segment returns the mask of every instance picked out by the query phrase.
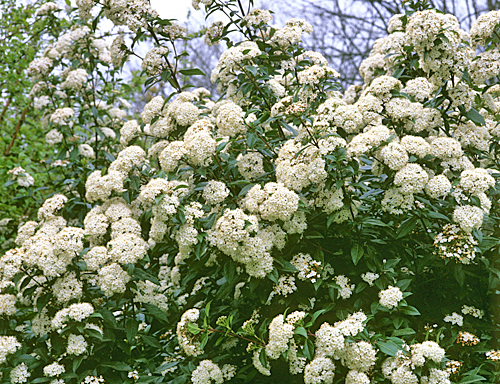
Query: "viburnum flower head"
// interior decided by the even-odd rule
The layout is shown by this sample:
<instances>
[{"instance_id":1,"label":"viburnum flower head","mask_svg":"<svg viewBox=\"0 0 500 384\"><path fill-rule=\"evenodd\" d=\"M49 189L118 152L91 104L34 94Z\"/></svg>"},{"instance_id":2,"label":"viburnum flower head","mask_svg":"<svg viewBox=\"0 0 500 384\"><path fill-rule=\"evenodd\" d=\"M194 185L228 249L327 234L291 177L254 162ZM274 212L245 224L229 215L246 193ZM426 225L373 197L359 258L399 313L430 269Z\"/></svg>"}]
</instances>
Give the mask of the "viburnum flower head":
<instances>
[{"instance_id":1,"label":"viburnum flower head","mask_svg":"<svg viewBox=\"0 0 500 384\"><path fill-rule=\"evenodd\" d=\"M398 303L403 299L403 295L399 287L397 287L389 286L389 288L385 290L380 291L379 294L379 304L389 309L391 309L397 307Z\"/></svg>"}]
</instances>

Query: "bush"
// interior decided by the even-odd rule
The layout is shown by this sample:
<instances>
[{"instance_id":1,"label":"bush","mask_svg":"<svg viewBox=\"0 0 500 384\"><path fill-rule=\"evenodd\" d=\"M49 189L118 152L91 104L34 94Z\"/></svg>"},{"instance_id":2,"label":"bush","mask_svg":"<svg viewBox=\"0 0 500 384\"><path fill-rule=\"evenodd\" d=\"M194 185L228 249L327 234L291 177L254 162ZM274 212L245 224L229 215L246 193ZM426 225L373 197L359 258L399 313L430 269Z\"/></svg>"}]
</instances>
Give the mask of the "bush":
<instances>
[{"instance_id":1,"label":"bush","mask_svg":"<svg viewBox=\"0 0 500 384\"><path fill-rule=\"evenodd\" d=\"M454 16L440 13L421 2L407 2L408 12L392 17L386 38L379 40L361 68L365 83L340 93L336 73L319 53L301 49L301 35L312 32L308 22L298 19L289 20L283 28L271 27L272 13L256 9L247 13L240 1L201 1L208 15L223 11L231 21L208 28L210 43L225 41L228 47L210 76L224 97L214 103L204 89L189 90L181 78L202 74L198 69L176 70L184 55L176 50L176 40L185 38L183 29L171 21L160 19L147 3L139 0L126 7L117 2L105 2L95 20L91 13L94 1L77 1L81 18L96 28L102 15L134 32L132 42L119 39L112 44L118 68L139 39L151 38L157 45L142 59L148 87L165 80L176 90L174 98L154 97L144 108L140 119L120 124L108 110L97 108L102 95L83 103L79 97L94 97L96 84L51 114L49 121L65 137L72 131L95 126L96 147L78 151L77 144L65 143L79 184L45 201L38 211L38 221L28 221L18 230L16 245L0 259L0 273L2 277L0 359L5 382L62 383L220 383L227 381L242 383L449 383L498 382L498 319L495 302L500 282L498 212L499 187L497 49L500 18L496 10L480 17L467 35ZM98 139L101 123L121 125L119 140L123 150ZM70 74L80 70L94 44L81 45L83 61L73 61ZM101 79L109 72L93 67ZM111 80L102 89L113 89Z\"/></svg>"}]
</instances>

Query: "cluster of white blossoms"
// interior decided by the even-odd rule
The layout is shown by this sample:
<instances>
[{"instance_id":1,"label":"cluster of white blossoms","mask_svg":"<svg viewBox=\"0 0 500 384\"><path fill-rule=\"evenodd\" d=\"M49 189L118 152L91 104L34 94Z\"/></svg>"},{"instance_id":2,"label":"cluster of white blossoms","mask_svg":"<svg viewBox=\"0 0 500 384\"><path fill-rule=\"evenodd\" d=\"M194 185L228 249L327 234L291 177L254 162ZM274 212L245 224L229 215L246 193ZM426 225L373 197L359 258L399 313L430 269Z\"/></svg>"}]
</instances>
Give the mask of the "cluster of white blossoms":
<instances>
[{"instance_id":1,"label":"cluster of white blossoms","mask_svg":"<svg viewBox=\"0 0 500 384\"><path fill-rule=\"evenodd\" d=\"M15 367L11 370L10 375L11 383L26 383L31 375L27 366L25 363L21 363Z\"/></svg>"},{"instance_id":2,"label":"cluster of white blossoms","mask_svg":"<svg viewBox=\"0 0 500 384\"><path fill-rule=\"evenodd\" d=\"M77 90L81 88L88 77L87 71L84 69L79 68L77 69L69 72L65 77L65 79L63 83L59 86L63 89L72 89Z\"/></svg>"},{"instance_id":3,"label":"cluster of white blossoms","mask_svg":"<svg viewBox=\"0 0 500 384\"><path fill-rule=\"evenodd\" d=\"M487 359L494 361L500 361L500 350L492 350L485 353Z\"/></svg>"},{"instance_id":4,"label":"cluster of white blossoms","mask_svg":"<svg viewBox=\"0 0 500 384\"><path fill-rule=\"evenodd\" d=\"M285 232L277 225L265 228L259 229L259 221L257 217L253 215L247 215L240 208L233 210L226 209L223 214L216 222L214 226L209 232L208 240L211 245L216 247L235 261L244 264L246 272L251 276L262 278L272 271L273 265L273 259L270 252L273 247L280 249L284 247L285 243Z\"/></svg>"},{"instance_id":5,"label":"cluster of white blossoms","mask_svg":"<svg viewBox=\"0 0 500 384\"><path fill-rule=\"evenodd\" d=\"M443 259L454 259L463 264L470 264L475 259L476 253L477 240L469 233L460 229L456 224L448 224L443 227L443 230L434 239L434 245L436 254Z\"/></svg>"},{"instance_id":6,"label":"cluster of white blossoms","mask_svg":"<svg viewBox=\"0 0 500 384\"><path fill-rule=\"evenodd\" d=\"M149 51L146 55L142 63L142 68L147 74L151 76L160 75L167 66L165 58L169 54L169 49L165 47L155 47Z\"/></svg>"},{"instance_id":7,"label":"cluster of white blossoms","mask_svg":"<svg viewBox=\"0 0 500 384\"><path fill-rule=\"evenodd\" d=\"M473 346L479 344L480 340L477 336L469 332L463 331L462 331L458 333L456 342L461 344L463 346L467 345L468 346Z\"/></svg>"},{"instance_id":8,"label":"cluster of white blossoms","mask_svg":"<svg viewBox=\"0 0 500 384\"><path fill-rule=\"evenodd\" d=\"M42 57L32 61L29 66L27 71L27 75L35 79L41 78L46 75L52 70L53 62L50 58L46 57Z\"/></svg>"},{"instance_id":9,"label":"cluster of white blossoms","mask_svg":"<svg viewBox=\"0 0 500 384\"><path fill-rule=\"evenodd\" d=\"M210 6L212 4L213 0L192 0L192 5L195 10L199 10L200 8L200 3L206 6Z\"/></svg>"},{"instance_id":10,"label":"cluster of white blossoms","mask_svg":"<svg viewBox=\"0 0 500 384\"><path fill-rule=\"evenodd\" d=\"M399 287L388 286L390 287L385 290L379 291L379 301L380 305L389 309L392 309L398 306L398 304L403 298L403 294Z\"/></svg>"},{"instance_id":11,"label":"cluster of white blossoms","mask_svg":"<svg viewBox=\"0 0 500 384\"><path fill-rule=\"evenodd\" d=\"M340 286L340 288L338 292L338 296L343 299L347 299L352 295L353 291L355 288L355 284L350 284L350 279L347 277L343 275L339 275L334 277L334 280L336 284Z\"/></svg>"},{"instance_id":12,"label":"cluster of white blossoms","mask_svg":"<svg viewBox=\"0 0 500 384\"><path fill-rule=\"evenodd\" d=\"M251 213L259 214L262 219L272 221L280 220L285 221L290 220L293 214L297 211L300 197L295 192L290 190L280 183L267 183L263 188L258 184L253 187L247 192L246 196L242 202L243 207Z\"/></svg>"},{"instance_id":13,"label":"cluster of white blossoms","mask_svg":"<svg viewBox=\"0 0 500 384\"><path fill-rule=\"evenodd\" d=\"M483 222L485 211L481 208L476 206L468 205L461 206L457 206L453 213L453 221L457 223L464 232L470 233L474 229L479 229Z\"/></svg>"},{"instance_id":14,"label":"cluster of white blossoms","mask_svg":"<svg viewBox=\"0 0 500 384\"><path fill-rule=\"evenodd\" d=\"M241 71L241 62L245 60L249 60L257 56L262 53L255 42L244 42L241 44L230 48L222 53L216 66L212 71L211 76L211 81L214 83L218 82L217 91L222 91L228 87L229 96L236 95L236 89L232 89L231 88L231 84L235 82L237 78L237 74ZM235 85L232 86L236 88Z\"/></svg>"},{"instance_id":15,"label":"cluster of white blossoms","mask_svg":"<svg viewBox=\"0 0 500 384\"><path fill-rule=\"evenodd\" d=\"M148 18L155 19L153 18L159 17L157 11L153 9L148 1L144 0L133 0L125 3L121 1L111 1L106 3L106 7L104 7L104 15L113 22L115 26L127 26L130 30L136 32L140 27L147 28L148 26ZM89 6L84 4L88 1L81 1L78 8L82 9L81 13L87 13L90 11Z\"/></svg>"},{"instance_id":16,"label":"cluster of white blossoms","mask_svg":"<svg viewBox=\"0 0 500 384\"><path fill-rule=\"evenodd\" d=\"M65 366L57 363L58 362L54 362L54 363L47 365L43 368L44 375L48 377L57 377L66 371Z\"/></svg>"},{"instance_id":17,"label":"cluster of white blossoms","mask_svg":"<svg viewBox=\"0 0 500 384\"><path fill-rule=\"evenodd\" d=\"M66 108L61 108L56 110L50 117L50 121L56 126L67 125L69 124L69 120L73 117L75 113L73 109L68 107L64 107Z\"/></svg>"},{"instance_id":18,"label":"cluster of white blossoms","mask_svg":"<svg viewBox=\"0 0 500 384\"><path fill-rule=\"evenodd\" d=\"M222 372L220 368L210 360L202 360L197 367L191 374L191 380L193 384L210 384L214 383L216 384L220 384L224 382L224 377Z\"/></svg>"},{"instance_id":19,"label":"cluster of white blossoms","mask_svg":"<svg viewBox=\"0 0 500 384\"><path fill-rule=\"evenodd\" d=\"M60 10L60 8L56 3L52 2L48 2L43 4L37 9L35 13L35 17L37 17L49 15Z\"/></svg>"},{"instance_id":20,"label":"cluster of white blossoms","mask_svg":"<svg viewBox=\"0 0 500 384\"><path fill-rule=\"evenodd\" d=\"M24 187L29 187L35 184L35 179L21 167L15 167L7 172L10 178L15 180L19 186Z\"/></svg>"},{"instance_id":21,"label":"cluster of white blossoms","mask_svg":"<svg viewBox=\"0 0 500 384\"><path fill-rule=\"evenodd\" d=\"M444 321L447 322L451 323L451 324L460 326L460 328L463 324L463 316L462 316L455 312L454 312L450 315L445 316Z\"/></svg>"},{"instance_id":22,"label":"cluster of white blossoms","mask_svg":"<svg viewBox=\"0 0 500 384\"><path fill-rule=\"evenodd\" d=\"M203 196L207 203L214 205L222 203L225 199L229 196L230 192L225 183L220 181L210 180L204 188L203 191Z\"/></svg>"},{"instance_id":23,"label":"cluster of white blossoms","mask_svg":"<svg viewBox=\"0 0 500 384\"><path fill-rule=\"evenodd\" d=\"M199 310L195 308L187 310L182 316L180 320L177 324L177 336L180 346L186 355L191 356L197 356L203 353L200 347L200 340L197 339L189 329L189 325L196 325L199 318Z\"/></svg>"},{"instance_id":24,"label":"cluster of white blossoms","mask_svg":"<svg viewBox=\"0 0 500 384\"><path fill-rule=\"evenodd\" d=\"M272 21L273 17L269 10L253 9L241 20L247 25L252 27L256 27L260 25L261 23L268 24Z\"/></svg>"},{"instance_id":25,"label":"cluster of white blossoms","mask_svg":"<svg viewBox=\"0 0 500 384\"><path fill-rule=\"evenodd\" d=\"M17 341L16 337L12 336L0 336L0 364L3 364L6 360L8 355L13 354L20 348L21 348L21 344Z\"/></svg>"},{"instance_id":26,"label":"cluster of white blossoms","mask_svg":"<svg viewBox=\"0 0 500 384\"><path fill-rule=\"evenodd\" d=\"M371 286L373 285L375 280L376 280L380 277L379 274L371 272L367 272L363 274L362 273L361 277L363 280Z\"/></svg>"},{"instance_id":27,"label":"cluster of white blossoms","mask_svg":"<svg viewBox=\"0 0 500 384\"><path fill-rule=\"evenodd\" d=\"M266 354L269 358L274 360L279 358L282 354L288 350L288 345L290 341L294 335L294 325L285 320L284 316L280 314L272 320L269 326L269 340L265 348Z\"/></svg>"},{"instance_id":28,"label":"cluster of white blossoms","mask_svg":"<svg viewBox=\"0 0 500 384\"><path fill-rule=\"evenodd\" d=\"M461 311L463 314L467 314L480 319L483 317L484 313L484 311L474 307L473 306L463 305Z\"/></svg>"},{"instance_id":29,"label":"cluster of white blossoms","mask_svg":"<svg viewBox=\"0 0 500 384\"><path fill-rule=\"evenodd\" d=\"M301 280L308 280L314 283L321 277L321 272L323 268L320 262L315 260L308 254L299 253L293 257L291 262L298 272L297 277Z\"/></svg>"},{"instance_id":30,"label":"cluster of white blossoms","mask_svg":"<svg viewBox=\"0 0 500 384\"><path fill-rule=\"evenodd\" d=\"M441 363L445 355L445 350L439 346L436 342L430 341L425 341L422 343L414 344L404 350L399 350L394 357L387 358L382 365L382 374L394 384L418 384L419 382L439 384L447 384L451 383L448 379L450 375L450 371L433 368L429 369L430 375L421 377L420 382L418 375L413 371L417 368L422 367L427 363L434 365Z\"/></svg>"}]
</instances>

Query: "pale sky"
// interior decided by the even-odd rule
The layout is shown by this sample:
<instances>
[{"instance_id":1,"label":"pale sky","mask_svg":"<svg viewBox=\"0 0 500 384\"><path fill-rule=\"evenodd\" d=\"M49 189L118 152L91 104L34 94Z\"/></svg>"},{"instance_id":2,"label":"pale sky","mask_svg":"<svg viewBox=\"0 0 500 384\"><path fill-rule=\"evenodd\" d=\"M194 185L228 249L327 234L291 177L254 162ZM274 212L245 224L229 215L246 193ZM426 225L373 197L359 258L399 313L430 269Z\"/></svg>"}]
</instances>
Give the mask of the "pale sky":
<instances>
[{"instance_id":1,"label":"pale sky","mask_svg":"<svg viewBox=\"0 0 500 384\"><path fill-rule=\"evenodd\" d=\"M194 10L191 5L191 0L151 0L151 6L158 11L161 17L171 19L176 19L181 22L183 22L187 20L188 11L190 10L193 12L200 12Z\"/></svg>"}]
</instances>

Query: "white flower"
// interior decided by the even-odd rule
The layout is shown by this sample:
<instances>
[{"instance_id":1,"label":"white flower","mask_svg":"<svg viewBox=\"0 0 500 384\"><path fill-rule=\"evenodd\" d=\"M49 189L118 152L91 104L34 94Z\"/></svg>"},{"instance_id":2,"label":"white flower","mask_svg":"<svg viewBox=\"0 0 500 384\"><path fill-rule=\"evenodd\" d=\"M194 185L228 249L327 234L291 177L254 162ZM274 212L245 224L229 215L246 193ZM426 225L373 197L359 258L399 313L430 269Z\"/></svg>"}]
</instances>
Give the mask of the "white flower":
<instances>
[{"instance_id":1,"label":"white flower","mask_svg":"<svg viewBox=\"0 0 500 384\"><path fill-rule=\"evenodd\" d=\"M455 324L461 327L463 324L463 317L460 315L454 312L450 315L447 315L444 319L445 322L448 322L455 325Z\"/></svg>"},{"instance_id":2,"label":"white flower","mask_svg":"<svg viewBox=\"0 0 500 384\"><path fill-rule=\"evenodd\" d=\"M64 365L61 365L56 362L53 363L49 365L46 365L43 369L44 375L50 377L55 377L65 372L65 368Z\"/></svg>"},{"instance_id":3,"label":"white flower","mask_svg":"<svg viewBox=\"0 0 500 384\"><path fill-rule=\"evenodd\" d=\"M196 369L192 372L191 379L193 384L213 384L211 383L222 384L224 379L221 369L215 364L210 360L202 360Z\"/></svg>"},{"instance_id":4,"label":"white flower","mask_svg":"<svg viewBox=\"0 0 500 384\"><path fill-rule=\"evenodd\" d=\"M480 208L476 206L467 205L463 206L457 206L453 213L453 221L459 224L462 229L466 232L470 233L474 228L479 229L483 223L484 211Z\"/></svg>"},{"instance_id":5,"label":"white flower","mask_svg":"<svg viewBox=\"0 0 500 384\"><path fill-rule=\"evenodd\" d=\"M379 301L380 305L390 309L397 307L398 303L403 299L403 295L399 287L397 287L389 286L389 288L385 290L380 291L379 294Z\"/></svg>"},{"instance_id":6,"label":"white flower","mask_svg":"<svg viewBox=\"0 0 500 384\"><path fill-rule=\"evenodd\" d=\"M215 205L220 203L225 200L226 197L229 196L229 190L226 186L224 182L218 181L210 180L204 188L203 191L203 196L208 204Z\"/></svg>"},{"instance_id":7,"label":"white flower","mask_svg":"<svg viewBox=\"0 0 500 384\"><path fill-rule=\"evenodd\" d=\"M335 366L331 359L324 357L317 357L309 363L305 368L304 373L304 380L305 384L318 384L322 383L327 384L332 384L334 376Z\"/></svg>"}]
</instances>

